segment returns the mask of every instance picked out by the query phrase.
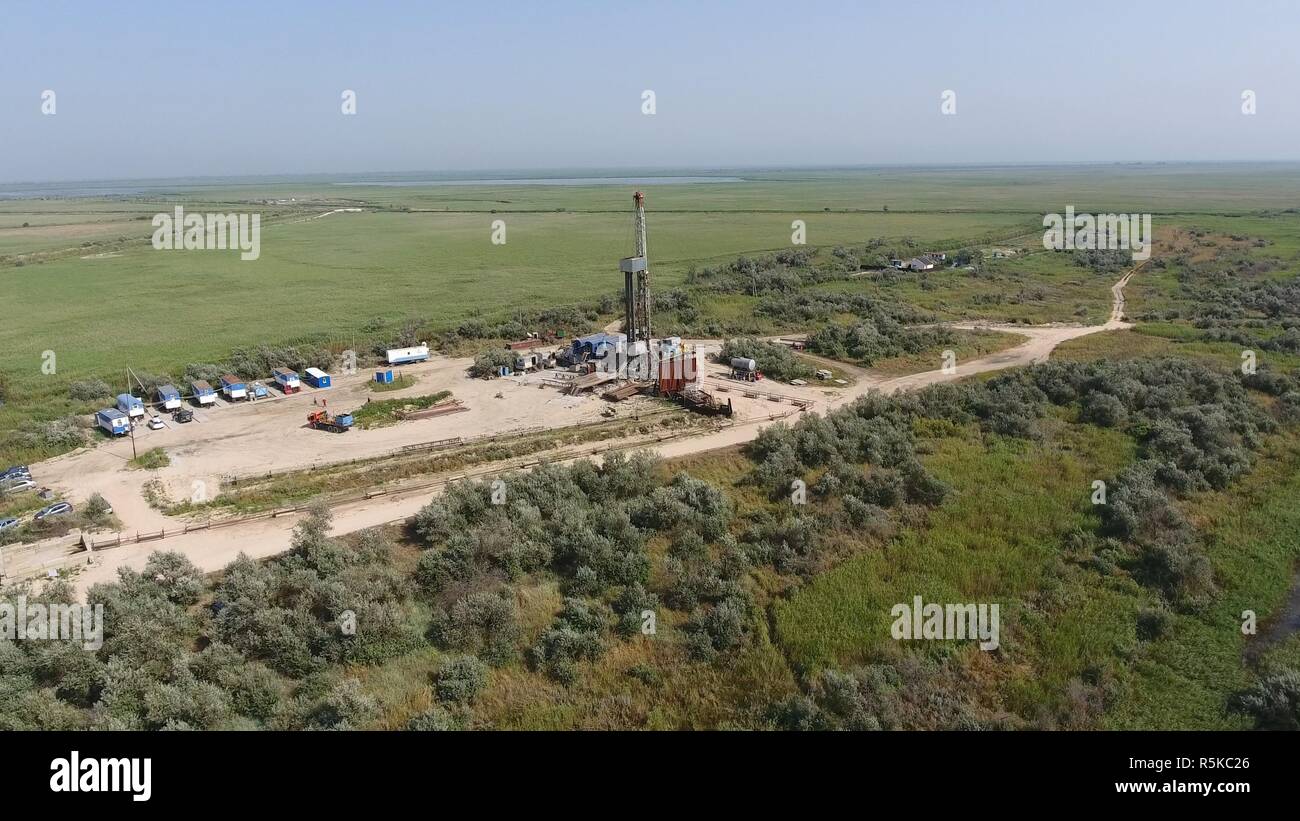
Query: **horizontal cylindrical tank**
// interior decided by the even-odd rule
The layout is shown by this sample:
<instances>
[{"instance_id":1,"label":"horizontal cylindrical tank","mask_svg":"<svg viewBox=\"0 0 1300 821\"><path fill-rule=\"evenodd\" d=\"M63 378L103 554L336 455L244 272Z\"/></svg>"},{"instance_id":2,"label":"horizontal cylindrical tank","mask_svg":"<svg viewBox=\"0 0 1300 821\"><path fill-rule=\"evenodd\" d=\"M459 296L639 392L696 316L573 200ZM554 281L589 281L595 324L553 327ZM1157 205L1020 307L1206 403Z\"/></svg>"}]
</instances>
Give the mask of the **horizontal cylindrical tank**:
<instances>
[{"instance_id":1,"label":"horizontal cylindrical tank","mask_svg":"<svg viewBox=\"0 0 1300 821\"><path fill-rule=\"evenodd\" d=\"M755 360L751 358L735 357L731 359L731 367L736 370L745 371L757 371L757 364Z\"/></svg>"}]
</instances>

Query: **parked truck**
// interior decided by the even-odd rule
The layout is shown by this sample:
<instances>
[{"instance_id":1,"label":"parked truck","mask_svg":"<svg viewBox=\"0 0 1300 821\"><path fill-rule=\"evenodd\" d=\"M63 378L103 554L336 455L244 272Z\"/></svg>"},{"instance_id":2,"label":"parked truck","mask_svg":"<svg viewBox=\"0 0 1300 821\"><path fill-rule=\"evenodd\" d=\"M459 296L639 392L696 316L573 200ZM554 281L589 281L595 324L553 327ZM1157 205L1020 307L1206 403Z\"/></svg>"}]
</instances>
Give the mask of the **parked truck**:
<instances>
[{"instance_id":1,"label":"parked truck","mask_svg":"<svg viewBox=\"0 0 1300 821\"><path fill-rule=\"evenodd\" d=\"M327 410L320 410L310 413L307 419L308 426L314 429L338 433L344 433L352 427L354 421L351 414L341 414L337 416L331 416Z\"/></svg>"}]
</instances>

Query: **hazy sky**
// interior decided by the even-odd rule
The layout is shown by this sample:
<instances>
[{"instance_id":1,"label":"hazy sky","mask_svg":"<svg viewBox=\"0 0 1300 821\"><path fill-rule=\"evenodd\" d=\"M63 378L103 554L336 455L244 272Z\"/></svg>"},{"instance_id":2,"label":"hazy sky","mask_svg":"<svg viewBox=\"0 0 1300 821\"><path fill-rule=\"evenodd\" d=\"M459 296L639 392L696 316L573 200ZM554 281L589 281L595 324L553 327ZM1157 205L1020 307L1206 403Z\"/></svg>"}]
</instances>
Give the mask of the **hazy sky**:
<instances>
[{"instance_id":1,"label":"hazy sky","mask_svg":"<svg viewBox=\"0 0 1300 821\"><path fill-rule=\"evenodd\" d=\"M1098 0L1082 4L1029 2L642 2L296 2L288 0L157 5L5 0L0 19L0 181L30 181L211 175L581 167L646 167L1146 160L1296 160L1300 154L1300 1ZM357 115L339 113L344 89L357 92ZM1256 93L1257 115L1243 116L1241 94L1248 88ZM957 115L940 114L941 93L956 91ZM641 114L644 89L656 92L655 115ZM42 115L41 94L56 92L56 114Z\"/></svg>"}]
</instances>

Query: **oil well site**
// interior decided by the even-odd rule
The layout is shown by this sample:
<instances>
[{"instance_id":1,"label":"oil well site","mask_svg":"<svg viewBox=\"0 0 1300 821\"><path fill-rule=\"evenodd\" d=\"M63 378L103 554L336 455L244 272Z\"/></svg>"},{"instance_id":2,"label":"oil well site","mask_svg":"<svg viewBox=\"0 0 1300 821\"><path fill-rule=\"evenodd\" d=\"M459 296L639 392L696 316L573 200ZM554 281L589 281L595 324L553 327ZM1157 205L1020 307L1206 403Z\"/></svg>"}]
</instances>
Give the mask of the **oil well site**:
<instances>
[{"instance_id":1,"label":"oil well site","mask_svg":"<svg viewBox=\"0 0 1300 821\"><path fill-rule=\"evenodd\" d=\"M710 730L751 750L781 729L852 742L919 787L998 746L1015 783L1081 796L1180 783L1182 792L1237 792L1265 769L1168 767L1204 755L1249 757L1240 740L1161 731L1300 730L1300 105L1300 8L1293 3L1104 2L1087 17L1014 3L466 4L232 3L193 14L131 15L75 3L6 3L0 151L0 729L24 732L9 781L80 793L76 761L153 761L157 792L193 801L198 760L242 797L258 778L284 800L316 791L321 761L356 793L458 778L457 763L498 782L497 743L527 744L511 732L453 735L448 758L432 734L296 733L303 730ZM885 73L865 68L863 44L919 31L940 42ZM606 762L625 785L628 755L593 756L587 735L576 763ZM1141 48L1101 28L1157 34ZM1127 731L1028 735L1007 730Z\"/></svg>"},{"instance_id":2,"label":"oil well site","mask_svg":"<svg viewBox=\"0 0 1300 821\"><path fill-rule=\"evenodd\" d=\"M161 547L192 550L196 562L217 566L240 549L271 553L279 546L265 539L264 521L291 522L299 497L321 498L333 506L368 508L358 521L373 524L400 520L409 505L393 504L460 478L486 476L550 461L685 442L688 451L742 441L763 423L795 416L844 397L849 382L819 368L813 384L799 378L784 384L765 377L752 357L720 357L723 340L654 336L651 321L654 304L644 194L635 192L630 218L635 238L634 254L615 261L624 287L624 317L600 331L568 338L558 329L539 328L499 349L489 372L474 373L474 360L440 355L426 343L387 349L383 356L366 358L345 350L331 369L274 367L260 379L226 373L216 378L146 386L124 362L128 391L86 421L99 431L93 446L22 469L42 498L75 510L95 497L110 505L114 526L15 543L6 548L3 573L10 582L72 574L82 586L91 583ZM141 457L162 451L166 463L139 470ZM786 336L773 341L802 351L802 338ZM204 541L219 531L223 548L211 551ZM248 544L233 537L241 528L248 533Z\"/></svg>"}]
</instances>

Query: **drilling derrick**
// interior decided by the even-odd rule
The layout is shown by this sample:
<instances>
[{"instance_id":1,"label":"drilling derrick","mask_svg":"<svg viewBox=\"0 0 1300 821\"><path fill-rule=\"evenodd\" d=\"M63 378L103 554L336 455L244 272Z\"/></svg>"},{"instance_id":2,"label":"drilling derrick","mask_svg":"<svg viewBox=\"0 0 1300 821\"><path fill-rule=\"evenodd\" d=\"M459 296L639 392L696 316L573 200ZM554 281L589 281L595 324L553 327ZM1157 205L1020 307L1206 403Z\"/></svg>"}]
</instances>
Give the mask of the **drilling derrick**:
<instances>
[{"instance_id":1,"label":"drilling derrick","mask_svg":"<svg viewBox=\"0 0 1300 821\"><path fill-rule=\"evenodd\" d=\"M620 269L625 275L625 323L629 347L639 341L649 344L651 331L650 326L650 295L648 263L646 253L646 229L644 209L644 193L634 192L635 210L635 255L620 261Z\"/></svg>"},{"instance_id":2,"label":"drilling derrick","mask_svg":"<svg viewBox=\"0 0 1300 821\"><path fill-rule=\"evenodd\" d=\"M647 237L644 204L645 198L643 192L634 192L635 214L636 256L646 262L637 277L637 294L636 299L639 324L637 337L649 344L651 338L650 289L650 275L646 241Z\"/></svg>"}]
</instances>

